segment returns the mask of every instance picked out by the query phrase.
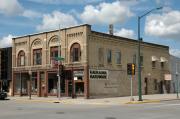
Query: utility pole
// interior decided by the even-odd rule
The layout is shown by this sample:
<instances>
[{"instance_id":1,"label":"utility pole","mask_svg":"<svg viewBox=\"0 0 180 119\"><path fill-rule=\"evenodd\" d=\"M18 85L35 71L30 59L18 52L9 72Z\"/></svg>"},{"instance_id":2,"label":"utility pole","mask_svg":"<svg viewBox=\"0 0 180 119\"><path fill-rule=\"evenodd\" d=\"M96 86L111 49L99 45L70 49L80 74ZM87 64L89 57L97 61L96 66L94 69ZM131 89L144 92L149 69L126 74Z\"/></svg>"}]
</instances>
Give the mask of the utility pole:
<instances>
[{"instance_id":1,"label":"utility pole","mask_svg":"<svg viewBox=\"0 0 180 119\"><path fill-rule=\"evenodd\" d=\"M142 93L141 78L141 57L140 59L141 55L140 57L141 47L141 41L142 37L141 39L140 28L141 28L140 25L141 18L145 17L147 15L156 10L159 10L163 8L164 7L160 7L152 9L151 10L147 12L140 16L138 16L138 93L139 101L143 101L142 98Z\"/></svg>"},{"instance_id":2,"label":"utility pole","mask_svg":"<svg viewBox=\"0 0 180 119\"><path fill-rule=\"evenodd\" d=\"M58 98L60 101L61 93L61 82L60 69L61 62L62 61L58 60ZM58 58L59 58L61 54L60 51L60 26L59 24L59 29L58 42Z\"/></svg>"}]
</instances>

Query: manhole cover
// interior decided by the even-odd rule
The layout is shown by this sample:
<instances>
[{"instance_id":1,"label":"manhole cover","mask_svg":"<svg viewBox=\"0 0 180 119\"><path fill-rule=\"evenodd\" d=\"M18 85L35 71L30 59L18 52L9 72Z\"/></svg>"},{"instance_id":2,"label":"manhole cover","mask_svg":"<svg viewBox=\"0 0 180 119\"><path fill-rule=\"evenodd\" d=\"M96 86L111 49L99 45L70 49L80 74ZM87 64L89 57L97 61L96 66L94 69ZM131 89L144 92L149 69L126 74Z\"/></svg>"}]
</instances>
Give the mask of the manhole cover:
<instances>
[{"instance_id":1,"label":"manhole cover","mask_svg":"<svg viewBox=\"0 0 180 119\"><path fill-rule=\"evenodd\" d=\"M59 102L53 102L56 103L61 103Z\"/></svg>"},{"instance_id":2,"label":"manhole cover","mask_svg":"<svg viewBox=\"0 0 180 119\"><path fill-rule=\"evenodd\" d=\"M56 114L64 114L64 112L56 112Z\"/></svg>"},{"instance_id":3,"label":"manhole cover","mask_svg":"<svg viewBox=\"0 0 180 119\"><path fill-rule=\"evenodd\" d=\"M104 119L117 119L114 117L107 117Z\"/></svg>"}]
</instances>

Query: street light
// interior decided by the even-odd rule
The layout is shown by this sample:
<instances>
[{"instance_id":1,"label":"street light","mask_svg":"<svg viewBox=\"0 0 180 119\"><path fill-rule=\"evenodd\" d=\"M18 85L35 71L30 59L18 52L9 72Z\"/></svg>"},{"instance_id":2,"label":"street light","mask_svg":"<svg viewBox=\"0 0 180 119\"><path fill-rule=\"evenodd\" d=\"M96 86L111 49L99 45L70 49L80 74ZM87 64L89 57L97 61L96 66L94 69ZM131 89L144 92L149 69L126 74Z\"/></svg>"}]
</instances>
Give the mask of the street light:
<instances>
[{"instance_id":1,"label":"street light","mask_svg":"<svg viewBox=\"0 0 180 119\"><path fill-rule=\"evenodd\" d=\"M28 72L30 77L29 90L29 98L31 101L31 92L32 86L31 88L32 78L32 71L30 69L29 72Z\"/></svg>"},{"instance_id":2,"label":"street light","mask_svg":"<svg viewBox=\"0 0 180 119\"><path fill-rule=\"evenodd\" d=\"M142 18L152 12L156 10L159 10L163 8L164 7L160 7L152 9L151 10L140 16L138 16L138 90L139 94L138 92L139 97L139 101L142 101L142 96L141 81L141 62L140 59L141 61L140 56L140 45L141 41L140 32L140 22L141 18Z\"/></svg>"}]
</instances>

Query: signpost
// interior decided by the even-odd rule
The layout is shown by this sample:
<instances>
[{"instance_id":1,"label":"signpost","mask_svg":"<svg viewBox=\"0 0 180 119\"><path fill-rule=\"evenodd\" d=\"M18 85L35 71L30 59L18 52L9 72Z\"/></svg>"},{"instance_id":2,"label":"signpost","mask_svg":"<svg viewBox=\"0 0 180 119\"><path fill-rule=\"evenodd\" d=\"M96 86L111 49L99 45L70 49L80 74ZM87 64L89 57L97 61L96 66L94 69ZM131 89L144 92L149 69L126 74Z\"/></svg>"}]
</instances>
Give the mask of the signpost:
<instances>
[{"instance_id":1,"label":"signpost","mask_svg":"<svg viewBox=\"0 0 180 119\"><path fill-rule=\"evenodd\" d=\"M61 61L62 61L65 59L63 58L59 56L60 57L55 57L55 60L59 61L58 62L58 76L57 74L58 78L58 97L60 101L61 89L61 84L60 80L61 82L61 77L63 69L63 64L62 66Z\"/></svg>"},{"instance_id":2,"label":"signpost","mask_svg":"<svg viewBox=\"0 0 180 119\"><path fill-rule=\"evenodd\" d=\"M133 81L135 77L134 78L135 72L135 64L131 63L128 63L127 66L127 75L130 75L131 85L131 96L130 101L134 101L133 94Z\"/></svg>"}]
</instances>

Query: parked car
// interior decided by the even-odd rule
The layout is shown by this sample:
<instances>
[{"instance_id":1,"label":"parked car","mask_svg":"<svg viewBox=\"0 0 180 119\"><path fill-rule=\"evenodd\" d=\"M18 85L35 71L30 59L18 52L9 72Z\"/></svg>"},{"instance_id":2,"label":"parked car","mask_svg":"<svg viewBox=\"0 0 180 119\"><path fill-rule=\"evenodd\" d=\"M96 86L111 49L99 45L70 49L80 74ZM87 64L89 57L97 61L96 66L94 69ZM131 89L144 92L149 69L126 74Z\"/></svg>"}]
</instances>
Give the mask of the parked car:
<instances>
[{"instance_id":1,"label":"parked car","mask_svg":"<svg viewBox=\"0 0 180 119\"><path fill-rule=\"evenodd\" d=\"M7 93L3 91L0 91L0 100L3 100L7 98Z\"/></svg>"}]
</instances>

